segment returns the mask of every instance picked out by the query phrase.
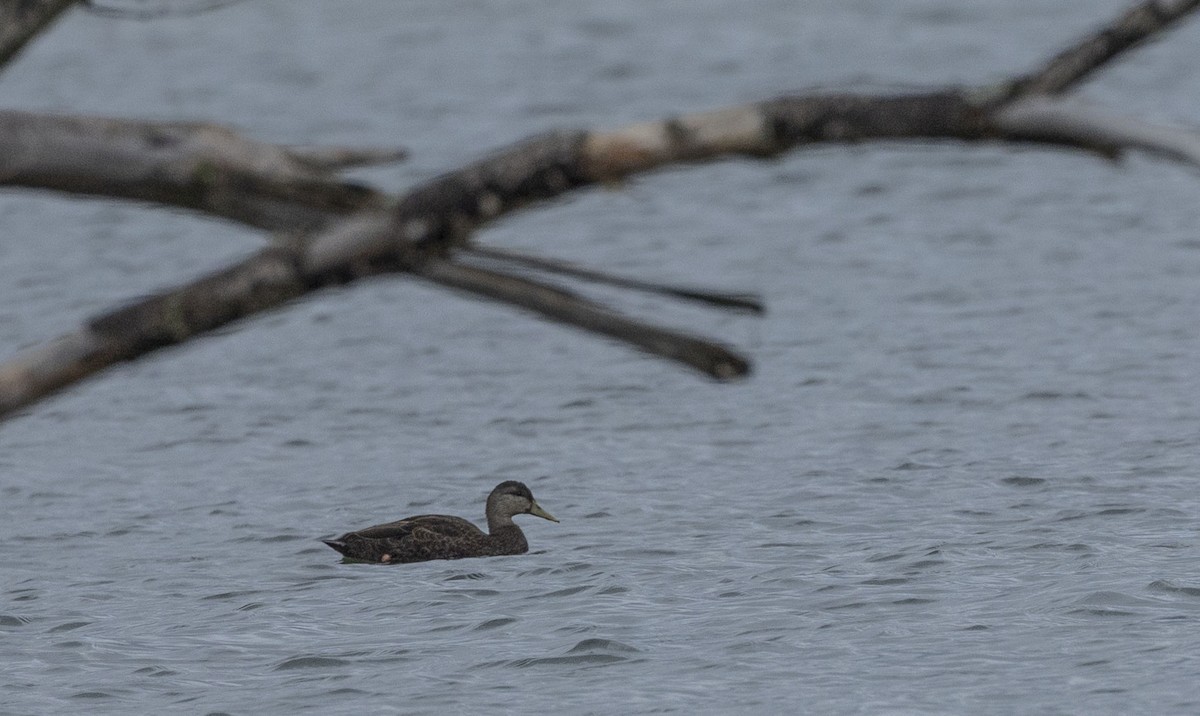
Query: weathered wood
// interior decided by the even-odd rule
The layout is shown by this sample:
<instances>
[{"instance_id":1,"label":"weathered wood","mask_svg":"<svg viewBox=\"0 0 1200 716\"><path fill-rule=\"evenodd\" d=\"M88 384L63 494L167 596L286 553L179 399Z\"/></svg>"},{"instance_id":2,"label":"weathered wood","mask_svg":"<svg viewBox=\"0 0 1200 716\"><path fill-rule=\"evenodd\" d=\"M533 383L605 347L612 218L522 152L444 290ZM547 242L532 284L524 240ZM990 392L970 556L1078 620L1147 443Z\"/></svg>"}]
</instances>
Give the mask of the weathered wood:
<instances>
[{"instance_id":1,"label":"weathered wood","mask_svg":"<svg viewBox=\"0 0 1200 716\"><path fill-rule=\"evenodd\" d=\"M237 221L261 229L299 231L316 229L332 218L386 204L387 196L361 185L339 180L334 171L347 167L396 161L406 156L404 150L367 150L331 147L313 150L286 147L249 140L226 128L214 124L154 122L0 111L0 185L53 190L68 193L128 199L184 208Z\"/></svg>"},{"instance_id":2,"label":"weathered wood","mask_svg":"<svg viewBox=\"0 0 1200 716\"><path fill-rule=\"evenodd\" d=\"M734 155L768 158L808 144L858 142L872 140L951 139L976 140L994 137L986 116L971 104L966 93L954 90L891 96L843 94L828 94L785 96L755 104L679 116L660 121L643 123L610 132L596 132L586 135L578 171L593 181L614 181L671 164L711 161Z\"/></svg>"},{"instance_id":3,"label":"weathered wood","mask_svg":"<svg viewBox=\"0 0 1200 716\"><path fill-rule=\"evenodd\" d=\"M356 160L394 159L396 153L303 151L249 142L219 127L40 116L0 111L0 183L119 197L186 207L263 228L289 231L276 245L227 268L92 319L78 331L0 363L0 417L120 361L132 360L290 301L323 287L381 273L406 273L444 286L530 310L550 319L611 337L723 379L746 374L750 363L717 343L634 320L553 285L464 262L476 231L506 214L590 185L613 182L670 165L714 161L731 156L769 157L812 144L935 139L974 142L1052 143L1108 154L1129 148L1150 150L1200 164L1200 137L1194 132L1114 119L1097 110L1047 99L1196 9L1200 0L1145 2L1032 73L996 85L882 96L843 93L787 96L754 104L678 116L609 131L553 133L532 138L424 183L395 198L336 178L332 171ZM607 275L545 261L539 268L590 280Z\"/></svg>"}]
</instances>

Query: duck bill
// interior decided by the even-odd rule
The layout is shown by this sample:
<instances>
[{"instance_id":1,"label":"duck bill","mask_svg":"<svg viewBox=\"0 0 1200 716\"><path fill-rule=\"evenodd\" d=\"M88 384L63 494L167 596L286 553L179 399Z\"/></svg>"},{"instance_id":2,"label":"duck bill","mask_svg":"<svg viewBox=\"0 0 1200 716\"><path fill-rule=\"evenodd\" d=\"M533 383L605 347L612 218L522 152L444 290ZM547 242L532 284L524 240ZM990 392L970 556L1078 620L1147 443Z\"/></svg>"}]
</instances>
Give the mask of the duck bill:
<instances>
[{"instance_id":1,"label":"duck bill","mask_svg":"<svg viewBox=\"0 0 1200 716\"><path fill-rule=\"evenodd\" d=\"M529 513L536 516L558 523L559 520L545 510L534 500L529 510Z\"/></svg>"}]
</instances>

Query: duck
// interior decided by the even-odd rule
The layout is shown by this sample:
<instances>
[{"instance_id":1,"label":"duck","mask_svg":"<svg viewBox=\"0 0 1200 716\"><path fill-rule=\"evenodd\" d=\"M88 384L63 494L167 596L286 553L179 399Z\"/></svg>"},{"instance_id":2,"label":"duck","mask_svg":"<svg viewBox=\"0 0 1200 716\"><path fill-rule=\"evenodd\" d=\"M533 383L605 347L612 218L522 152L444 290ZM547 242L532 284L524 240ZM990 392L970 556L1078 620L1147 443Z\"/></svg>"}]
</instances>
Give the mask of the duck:
<instances>
[{"instance_id":1,"label":"duck","mask_svg":"<svg viewBox=\"0 0 1200 716\"><path fill-rule=\"evenodd\" d=\"M493 489L487 498L485 511L488 528L487 534L467 519L445 515L419 515L346 533L335 539L321 541L351 561L393 564L436 560L522 554L528 552L528 543L522 530L512 519L517 514L529 514L558 523L557 519L539 505L526 485L518 481L503 481Z\"/></svg>"}]
</instances>

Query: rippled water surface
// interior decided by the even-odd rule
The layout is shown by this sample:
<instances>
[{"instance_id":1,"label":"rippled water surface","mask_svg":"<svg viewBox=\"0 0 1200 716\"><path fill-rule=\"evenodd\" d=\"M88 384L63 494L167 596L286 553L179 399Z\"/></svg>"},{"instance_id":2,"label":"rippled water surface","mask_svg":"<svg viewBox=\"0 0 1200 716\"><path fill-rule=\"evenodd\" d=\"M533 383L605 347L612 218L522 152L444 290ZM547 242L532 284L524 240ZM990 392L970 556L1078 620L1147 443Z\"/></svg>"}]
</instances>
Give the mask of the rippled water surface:
<instances>
[{"instance_id":1,"label":"rippled water surface","mask_svg":"<svg viewBox=\"0 0 1200 716\"><path fill-rule=\"evenodd\" d=\"M1200 174L1141 156L1118 164L1061 151L942 144L824 148L766 163L742 160L655 175L510 218L480 238L630 274L763 293L771 309L765 319L721 315L641 297L599 293L629 312L723 338L754 357L758 372L745 384L717 385L607 342L399 278L331 292L185 348L112 371L0 428L0 713L489 713L770 712L801 707L812 713L1195 713L1200 710L1200 370ZM605 127L816 87L892 87L992 81L1028 67L1120 9L1122 3L973 2L437 2L258 0L202 16L137 22L72 13L0 77L3 106L127 116L221 120L265 141L410 146L412 161L359 175L395 191L523 136L549 128ZM0 198L0 342L11 351L58 334L98 310L247 254L263 239L236 227L142 206L9 192ZM385 567L343 564L317 539L355 527L431 510L481 518L484 495L501 479L524 479L561 524L525 518L528 556ZM1086 99L1161 121L1200 119L1199 25L1192 23L1088 85Z\"/></svg>"}]
</instances>

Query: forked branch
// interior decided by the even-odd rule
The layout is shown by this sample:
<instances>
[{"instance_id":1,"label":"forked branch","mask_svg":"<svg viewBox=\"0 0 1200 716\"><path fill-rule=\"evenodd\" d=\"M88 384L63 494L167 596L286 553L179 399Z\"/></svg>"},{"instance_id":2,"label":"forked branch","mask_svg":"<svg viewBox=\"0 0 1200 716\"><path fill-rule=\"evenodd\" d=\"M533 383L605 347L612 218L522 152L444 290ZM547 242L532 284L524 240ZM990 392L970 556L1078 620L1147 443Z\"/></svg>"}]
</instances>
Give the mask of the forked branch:
<instances>
[{"instance_id":1,"label":"forked branch","mask_svg":"<svg viewBox=\"0 0 1200 716\"><path fill-rule=\"evenodd\" d=\"M1125 51L1147 41L1196 9L1200 0L1144 2L1031 73L994 85L885 96L844 93L788 96L753 104L647 122L611 131L553 133L518 143L394 197L339 179L333 171L349 164L398 158L398 152L296 150L260 144L208 125L147 123L0 113L0 184L125 198L183 207L285 234L275 245L225 269L97 317L73 333L0 363L0 416L4 416L118 362L136 359L161 347L180 343L245 317L276 308L320 288L383 273L406 273L450 288L529 309L549 319L607 336L724 379L746 374L750 362L719 344L629 318L563 289L472 260L481 258L566 276L745 307L754 303L708 292L633 281L559 262L473 246L476 232L501 216L591 185L616 182L669 165L715 161L732 156L771 157L811 144L921 140L1045 143L1111 154L1127 149L1147 150L1200 165L1200 138L1195 132L1117 119L1099 110L1055 98Z\"/></svg>"}]
</instances>

